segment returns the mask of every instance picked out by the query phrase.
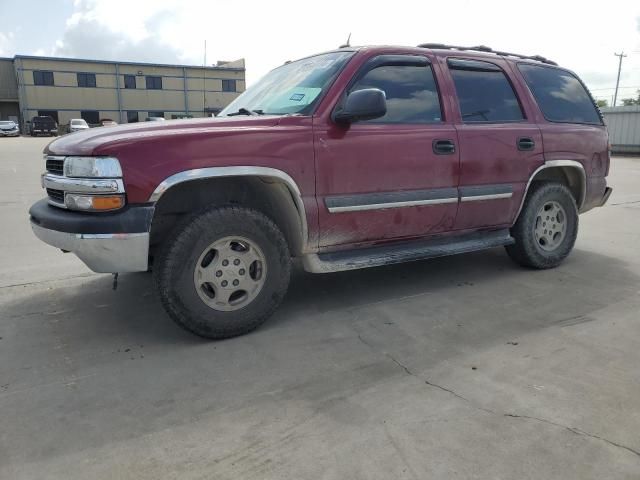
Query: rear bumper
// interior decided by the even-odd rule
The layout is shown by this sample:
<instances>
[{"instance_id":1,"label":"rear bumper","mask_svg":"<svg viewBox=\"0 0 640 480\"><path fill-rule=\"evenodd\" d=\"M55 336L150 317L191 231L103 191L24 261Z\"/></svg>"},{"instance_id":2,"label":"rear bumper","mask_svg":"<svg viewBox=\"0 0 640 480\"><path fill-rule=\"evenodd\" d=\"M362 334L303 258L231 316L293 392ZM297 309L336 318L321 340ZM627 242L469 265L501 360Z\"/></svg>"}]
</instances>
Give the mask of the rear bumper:
<instances>
[{"instance_id":1,"label":"rear bumper","mask_svg":"<svg viewBox=\"0 0 640 480\"><path fill-rule=\"evenodd\" d=\"M30 210L31 225L35 235L44 242L57 248L74 253L93 271L101 273L131 272L146 271L148 267L150 228L154 207L150 206L129 207L120 212L111 214L91 214L69 211L48 205L46 198L33 205Z\"/></svg>"}]
</instances>

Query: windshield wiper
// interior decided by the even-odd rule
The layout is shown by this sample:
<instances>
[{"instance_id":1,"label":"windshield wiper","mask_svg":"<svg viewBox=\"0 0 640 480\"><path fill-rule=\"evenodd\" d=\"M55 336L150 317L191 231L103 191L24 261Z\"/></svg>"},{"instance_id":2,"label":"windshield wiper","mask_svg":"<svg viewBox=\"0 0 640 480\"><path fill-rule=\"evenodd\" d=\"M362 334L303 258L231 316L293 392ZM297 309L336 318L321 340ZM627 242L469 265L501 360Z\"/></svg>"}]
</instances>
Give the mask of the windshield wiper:
<instances>
[{"instance_id":1,"label":"windshield wiper","mask_svg":"<svg viewBox=\"0 0 640 480\"><path fill-rule=\"evenodd\" d=\"M260 109L250 110L246 108L242 107L235 112L229 113L225 116L230 116L247 115L249 116L262 115L264 114L263 110Z\"/></svg>"}]
</instances>

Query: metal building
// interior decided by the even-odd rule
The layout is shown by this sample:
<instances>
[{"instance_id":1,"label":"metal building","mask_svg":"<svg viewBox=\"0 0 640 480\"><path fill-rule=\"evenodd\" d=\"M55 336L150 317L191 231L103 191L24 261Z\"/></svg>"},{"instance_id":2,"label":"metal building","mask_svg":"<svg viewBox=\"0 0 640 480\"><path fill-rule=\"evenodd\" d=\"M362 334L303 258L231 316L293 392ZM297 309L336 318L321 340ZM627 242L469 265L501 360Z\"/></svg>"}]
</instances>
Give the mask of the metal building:
<instances>
[{"instance_id":1,"label":"metal building","mask_svg":"<svg viewBox=\"0 0 640 480\"><path fill-rule=\"evenodd\" d=\"M52 116L61 126L67 124L71 118L83 118L90 124L97 124L100 120L109 119L122 123L143 121L150 117L163 117L167 119L208 116L219 111L245 90L245 68L244 59L231 62L219 62L214 66L195 66L106 61L17 55L12 59L0 58L0 120L18 115L23 128L32 117L40 115Z\"/></svg>"},{"instance_id":2,"label":"metal building","mask_svg":"<svg viewBox=\"0 0 640 480\"><path fill-rule=\"evenodd\" d=\"M609 141L612 147L614 153L640 154L640 106L618 106L600 108L603 114L609 131Z\"/></svg>"}]
</instances>

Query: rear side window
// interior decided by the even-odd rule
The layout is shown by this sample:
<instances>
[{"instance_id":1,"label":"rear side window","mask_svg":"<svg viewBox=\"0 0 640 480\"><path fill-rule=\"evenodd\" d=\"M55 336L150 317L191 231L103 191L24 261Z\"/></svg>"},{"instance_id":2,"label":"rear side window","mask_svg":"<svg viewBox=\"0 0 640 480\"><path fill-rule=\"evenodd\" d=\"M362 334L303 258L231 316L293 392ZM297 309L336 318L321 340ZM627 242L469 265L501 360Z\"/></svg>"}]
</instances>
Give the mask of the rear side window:
<instances>
[{"instance_id":1,"label":"rear side window","mask_svg":"<svg viewBox=\"0 0 640 480\"><path fill-rule=\"evenodd\" d=\"M503 71L497 66L488 62L454 59L450 59L448 63L455 86L463 122L468 123L496 123L520 121L525 118L515 93L509 81Z\"/></svg>"},{"instance_id":2,"label":"rear side window","mask_svg":"<svg viewBox=\"0 0 640 480\"><path fill-rule=\"evenodd\" d=\"M380 66L369 71L350 89L353 91L371 88L378 88L386 93L387 112L383 117L371 120L362 123L433 123L441 121L441 109L436 85L431 67L425 66L398 65L400 66Z\"/></svg>"},{"instance_id":3,"label":"rear side window","mask_svg":"<svg viewBox=\"0 0 640 480\"><path fill-rule=\"evenodd\" d=\"M536 65L519 64L518 67L525 79L546 119L553 122L602 124L601 119L589 94L579 79L569 72L564 70Z\"/></svg>"}]
</instances>

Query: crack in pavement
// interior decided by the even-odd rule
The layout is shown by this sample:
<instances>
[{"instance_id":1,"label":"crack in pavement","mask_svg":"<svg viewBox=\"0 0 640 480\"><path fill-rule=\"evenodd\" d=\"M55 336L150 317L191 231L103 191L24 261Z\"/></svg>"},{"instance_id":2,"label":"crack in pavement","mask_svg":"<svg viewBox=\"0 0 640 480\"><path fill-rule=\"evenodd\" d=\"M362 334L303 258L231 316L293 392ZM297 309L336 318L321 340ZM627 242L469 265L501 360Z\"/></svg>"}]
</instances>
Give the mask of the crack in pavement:
<instances>
[{"instance_id":1,"label":"crack in pavement","mask_svg":"<svg viewBox=\"0 0 640 480\"><path fill-rule=\"evenodd\" d=\"M625 205L630 204L640 203L640 200L636 201L631 201L615 203L612 203L611 206Z\"/></svg>"},{"instance_id":2,"label":"crack in pavement","mask_svg":"<svg viewBox=\"0 0 640 480\"><path fill-rule=\"evenodd\" d=\"M408 366L401 362L390 353L383 351L379 351L370 343L364 340L361 334L358 334L358 339L364 344L371 349L382 354L398 366L408 375L416 378L423 382L429 386L448 393L462 400L475 409L497 416L511 418L531 420L561 428L579 436L583 436L599 440L608 444L625 450L639 457L640 457L640 451L634 449L625 445L615 442L603 437L587 432L578 428L569 426L542 418L512 413L501 413L496 411L479 405L465 397L450 389L434 383L421 377L411 370Z\"/></svg>"},{"instance_id":3,"label":"crack in pavement","mask_svg":"<svg viewBox=\"0 0 640 480\"><path fill-rule=\"evenodd\" d=\"M44 284L52 282L63 281L77 278L81 278L88 277L96 275L97 274L93 273L86 273L50 279L30 282L4 285L0 285L0 290L3 289L25 286L37 285Z\"/></svg>"}]
</instances>

